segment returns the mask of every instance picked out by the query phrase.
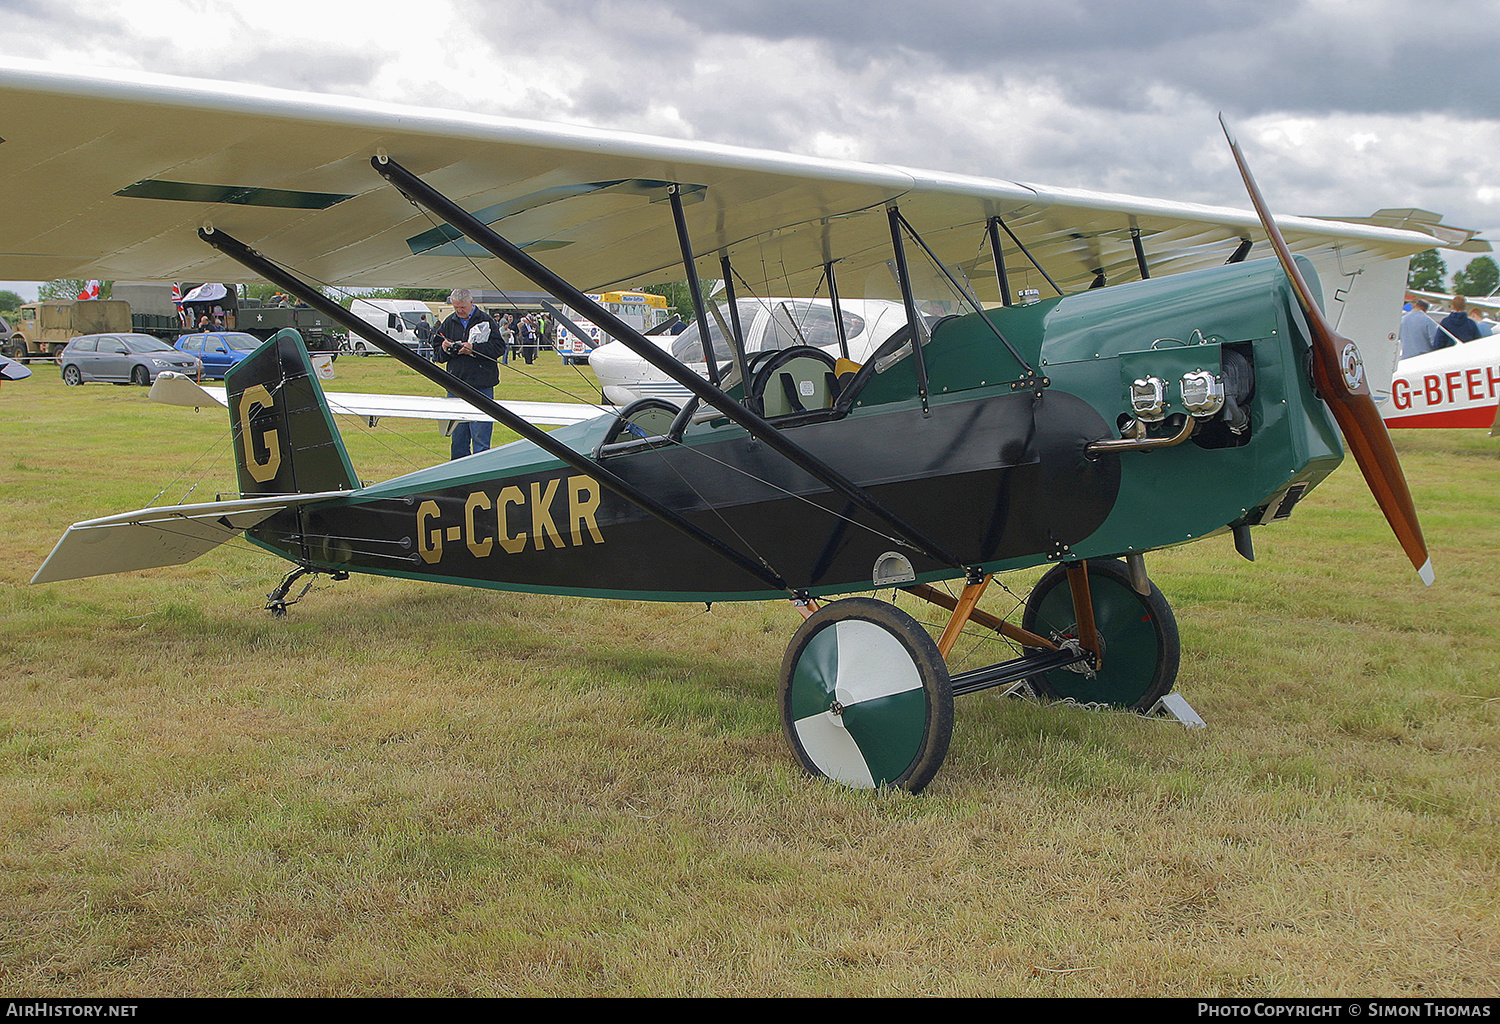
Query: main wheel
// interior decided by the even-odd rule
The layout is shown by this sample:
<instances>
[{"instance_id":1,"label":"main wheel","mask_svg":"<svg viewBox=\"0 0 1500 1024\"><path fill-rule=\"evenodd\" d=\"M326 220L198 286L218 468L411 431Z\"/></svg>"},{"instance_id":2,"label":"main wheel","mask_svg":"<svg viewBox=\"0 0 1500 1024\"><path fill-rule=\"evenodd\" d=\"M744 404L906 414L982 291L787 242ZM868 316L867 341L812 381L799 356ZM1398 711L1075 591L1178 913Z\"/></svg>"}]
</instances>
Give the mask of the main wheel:
<instances>
[{"instance_id":1,"label":"main wheel","mask_svg":"<svg viewBox=\"0 0 1500 1024\"><path fill-rule=\"evenodd\" d=\"M895 787L917 793L931 781L945 758L952 732L953 699L947 667L930 635L915 619L890 604L869 598L850 598L828 604L808 618L796 632L784 656L780 676L779 701L784 732L795 756L810 774L857 788Z\"/></svg>"},{"instance_id":2,"label":"main wheel","mask_svg":"<svg viewBox=\"0 0 1500 1024\"><path fill-rule=\"evenodd\" d=\"M1028 680L1041 696L1145 711L1173 688L1180 661L1180 643L1175 617L1159 589L1152 583L1146 596L1133 589L1126 564L1117 560L1088 561L1088 579L1096 627L1102 646L1103 665L1096 674L1088 675L1083 664L1053 670ZM1077 637L1076 618L1065 568L1059 564L1048 571L1031 591L1022 617L1022 627L1050 639L1064 640Z\"/></svg>"}]
</instances>

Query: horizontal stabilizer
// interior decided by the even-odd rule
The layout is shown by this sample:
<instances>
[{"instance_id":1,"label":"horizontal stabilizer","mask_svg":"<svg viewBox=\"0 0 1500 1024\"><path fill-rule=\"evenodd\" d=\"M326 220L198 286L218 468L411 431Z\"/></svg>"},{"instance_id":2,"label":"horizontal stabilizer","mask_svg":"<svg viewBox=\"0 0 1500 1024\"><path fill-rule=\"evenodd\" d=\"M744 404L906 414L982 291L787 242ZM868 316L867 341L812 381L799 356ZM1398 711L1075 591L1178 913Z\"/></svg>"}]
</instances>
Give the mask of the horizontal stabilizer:
<instances>
[{"instance_id":1,"label":"horizontal stabilizer","mask_svg":"<svg viewBox=\"0 0 1500 1024\"><path fill-rule=\"evenodd\" d=\"M226 388L216 388L211 391L202 387L192 378L170 371L160 372L149 390L149 399L154 402L191 408L200 408L218 405L227 407Z\"/></svg>"},{"instance_id":2,"label":"horizontal stabilizer","mask_svg":"<svg viewBox=\"0 0 1500 1024\"><path fill-rule=\"evenodd\" d=\"M358 416L367 420L377 420L384 417L433 419L446 422L459 421L485 421L491 418L458 398L355 393L323 392L331 412L337 414ZM615 407L567 402L500 401L501 405L530 423L538 425L568 425L616 412ZM196 408L214 405L227 406L226 389L221 387L204 388L191 378L169 372L162 372L150 392L150 399L160 403Z\"/></svg>"},{"instance_id":3,"label":"horizontal stabilizer","mask_svg":"<svg viewBox=\"0 0 1500 1024\"><path fill-rule=\"evenodd\" d=\"M0 354L0 380L20 380L31 376L32 371L22 363Z\"/></svg>"},{"instance_id":4,"label":"horizontal stabilizer","mask_svg":"<svg viewBox=\"0 0 1500 1024\"><path fill-rule=\"evenodd\" d=\"M185 564L280 511L316 501L348 495L346 490L150 508L72 524L30 582L43 583L181 564Z\"/></svg>"}]
</instances>

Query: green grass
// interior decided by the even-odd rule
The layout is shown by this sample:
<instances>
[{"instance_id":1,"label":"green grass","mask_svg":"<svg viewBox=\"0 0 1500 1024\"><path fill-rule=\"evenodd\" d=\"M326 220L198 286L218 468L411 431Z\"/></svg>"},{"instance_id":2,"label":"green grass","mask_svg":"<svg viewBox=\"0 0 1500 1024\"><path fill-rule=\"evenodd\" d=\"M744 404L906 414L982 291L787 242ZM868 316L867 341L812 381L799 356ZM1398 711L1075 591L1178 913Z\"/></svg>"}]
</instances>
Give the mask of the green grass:
<instances>
[{"instance_id":1,"label":"green grass","mask_svg":"<svg viewBox=\"0 0 1500 1024\"><path fill-rule=\"evenodd\" d=\"M1177 612L1185 650L1178 688L1210 725L1196 733L1165 722L974 696L959 701L951 754L923 797L851 792L805 779L784 746L774 704L778 660L799 619L787 605L661 605L494 593L367 577L319 585L282 620L261 609L284 566L242 542L183 567L35 587L26 581L71 521L233 490L225 414L151 407L133 387L66 388L41 364L34 377L0 390L0 519L10 554L0 574L0 976L9 995L1194 995L1493 996L1500 971L1500 630L1497 626L1500 446L1479 432L1407 431L1396 436L1433 552L1439 584L1422 589L1350 465L1342 468L1283 524L1257 531L1257 563L1242 562L1224 537L1151 556L1148 566ZM371 480L441 460L447 447L430 423L342 424L358 472ZM334 390L423 390L389 359L339 359ZM551 399L557 392L509 370L500 397ZM586 397L592 380L547 360L536 373ZM984 606L1008 613L1017 599L993 588ZM1022 598L1033 572L1003 580Z\"/></svg>"}]
</instances>

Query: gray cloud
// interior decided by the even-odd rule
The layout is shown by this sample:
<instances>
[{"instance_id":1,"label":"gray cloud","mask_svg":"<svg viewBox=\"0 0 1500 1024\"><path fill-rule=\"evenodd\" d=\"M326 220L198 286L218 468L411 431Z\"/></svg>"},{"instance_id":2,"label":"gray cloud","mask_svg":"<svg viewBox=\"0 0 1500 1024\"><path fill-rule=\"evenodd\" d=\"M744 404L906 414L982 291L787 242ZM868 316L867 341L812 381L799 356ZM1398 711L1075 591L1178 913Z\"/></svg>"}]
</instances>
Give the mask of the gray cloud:
<instances>
[{"instance_id":1,"label":"gray cloud","mask_svg":"<svg viewBox=\"0 0 1500 1024\"><path fill-rule=\"evenodd\" d=\"M1453 0L1414 6L1377 0L1357 5L1307 0L1135 0L1113 3L1066 2L1043 5L1015 0L910 3L905 0L817 3L786 0L558 0L551 10L577 25L625 19L670 35L672 53L708 59L715 48L733 49L714 37L815 43L827 61L848 71L879 61L905 62L912 74L970 73L1054 82L1077 102L1111 108L1138 108L1158 85L1191 91L1214 106L1243 113L1285 110L1392 112L1442 111L1462 116L1497 116L1500 108L1500 11L1492 0Z\"/></svg>"}]
</instances>

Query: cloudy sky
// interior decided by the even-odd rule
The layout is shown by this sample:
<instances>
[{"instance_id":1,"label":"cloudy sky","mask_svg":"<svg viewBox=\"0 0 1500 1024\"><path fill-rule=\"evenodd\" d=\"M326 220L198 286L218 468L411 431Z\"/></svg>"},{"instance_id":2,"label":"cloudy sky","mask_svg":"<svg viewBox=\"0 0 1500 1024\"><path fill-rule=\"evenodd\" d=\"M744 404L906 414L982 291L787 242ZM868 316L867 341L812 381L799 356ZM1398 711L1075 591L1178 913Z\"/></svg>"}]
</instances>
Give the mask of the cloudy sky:
<instances>
[{"instance_id":1,"label":"cloudy sky","mask_svg":"<svg viewBox=\"0 0 1500 1024\"><path fill-rule=\"evenodd\" d=\"M684 0L367 0L361 3L301 0L0 0L0 54L76 65L137 69L421 105L641 131L651 134L1248 208L1216 119L1227 114L1273 207L1288 214L1365 215L1380 207L1422 207L1500 242L1500 0ZM1467 258L1448 257L1450 272Z\"/></svg>"}]
</instances>

